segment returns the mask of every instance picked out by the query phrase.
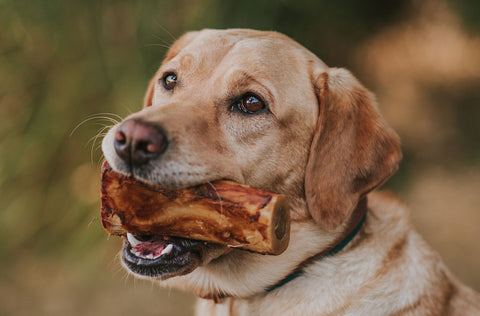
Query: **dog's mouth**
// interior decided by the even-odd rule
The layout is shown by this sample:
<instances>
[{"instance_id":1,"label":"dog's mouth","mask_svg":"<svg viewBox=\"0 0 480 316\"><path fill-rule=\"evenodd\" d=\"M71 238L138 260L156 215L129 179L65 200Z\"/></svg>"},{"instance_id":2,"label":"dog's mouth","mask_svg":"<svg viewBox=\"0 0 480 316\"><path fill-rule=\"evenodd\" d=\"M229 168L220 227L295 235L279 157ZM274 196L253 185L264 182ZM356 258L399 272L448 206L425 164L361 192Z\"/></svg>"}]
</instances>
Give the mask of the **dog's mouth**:
<instances>
[{"instance_id":1,"label":"dog's mouth","mask_svg":"<svg viewBox=\"0 0 480 316\"><path fill-rule=\"evenodd\" d=\"M122 261L127 268L138 275L157 278L163 280L171 277L183 275L190 273L205 262L211 254L224 247L223 246L196 240L176 237L155 235L151 236L136 236L128 233L124 244Z\"/></svg>"}]
</instances>

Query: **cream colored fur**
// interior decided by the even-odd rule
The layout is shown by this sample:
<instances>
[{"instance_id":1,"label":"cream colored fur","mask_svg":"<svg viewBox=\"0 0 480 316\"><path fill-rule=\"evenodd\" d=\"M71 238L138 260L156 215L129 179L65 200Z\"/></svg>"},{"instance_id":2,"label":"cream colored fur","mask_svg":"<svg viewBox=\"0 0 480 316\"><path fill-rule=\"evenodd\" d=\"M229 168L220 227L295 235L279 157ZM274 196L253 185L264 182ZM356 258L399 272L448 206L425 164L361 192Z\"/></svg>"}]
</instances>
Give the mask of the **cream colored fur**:
<instances>
[{"instance_id":1,"label":"cream colored fur","mask_svg":"<svg viewBox=\"0 0 480 316\"><path fill-rule=\"evenodd\" d=\"M211 299L199 299L196 315L463 315L480 315L480 296L452 277L437 255L412 228L405 207L390 195L371 192L395 172L401 157L398 138L379 114L373 96L346 70L329 67L305 48L287 37L278 33L247 30L205 30L186 34L173 45L159 70L152 80L145 97L144 109L128 117L144 120L161 126L174 140L162 158L147 165L149 170L139 175L152 183L175 187L183 187L220 179L228 179L287 195L291 205L291 241L287 250L279 256L267 256L225 247L209 253L199 267L189 274L159 281L164 285L192 292L202 298L216 292L229 296L217 304ZM322 251L341 235L359 198L368 194L368 215L364 226L351 243L336 255L319 260L305 269L304 275L269 293L264 290L282 279L309 257ZM269 111L251 115L243 115L230 110L231 99L251 91L263 98ZM114 169L122 171L125 167L113 148L115 126L104 139L103 148L106 158ZM159 81L170 70L178 75L178 86L173 91L166 91Z\"/></svg>"}]
</instances>

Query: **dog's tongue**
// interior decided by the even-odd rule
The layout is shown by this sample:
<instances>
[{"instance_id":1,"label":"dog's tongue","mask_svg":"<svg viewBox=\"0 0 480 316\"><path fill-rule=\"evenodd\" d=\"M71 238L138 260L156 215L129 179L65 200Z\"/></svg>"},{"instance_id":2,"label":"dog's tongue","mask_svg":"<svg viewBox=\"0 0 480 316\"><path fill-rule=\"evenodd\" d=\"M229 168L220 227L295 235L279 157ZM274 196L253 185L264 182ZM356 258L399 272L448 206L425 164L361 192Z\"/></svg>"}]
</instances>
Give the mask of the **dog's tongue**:
<instances>
[{"instance_id":1,"label":"dog's tongue","mask_svg":"<svg viewBox=\"0 0 480 316\"><path fill-rule=\"evenodd\" d=\"M174 245L176 241L167 236L160 236L138 237L128 233L127 235L127 239L130 244L133 253L138 257L151 260L159 258L164 255L166 256L172 252Z\"/></svg>"}]
</instances>

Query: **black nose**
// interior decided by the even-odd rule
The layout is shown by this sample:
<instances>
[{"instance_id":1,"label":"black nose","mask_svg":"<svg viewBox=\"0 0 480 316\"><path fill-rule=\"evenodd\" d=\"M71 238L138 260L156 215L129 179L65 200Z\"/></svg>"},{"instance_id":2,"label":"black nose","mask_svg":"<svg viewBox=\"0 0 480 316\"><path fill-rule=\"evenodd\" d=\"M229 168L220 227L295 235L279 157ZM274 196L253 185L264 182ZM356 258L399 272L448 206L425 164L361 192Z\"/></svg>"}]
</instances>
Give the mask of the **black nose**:
<instances>
[{"instance_id":1,"label":"black nose","mask_svg":"<svg viewBox=\"0 0 480 316\"><path fill-rule=\"evenodd\" d=\"M119 157L121 158L131 166L139 166L160 156L166 150L168 143L167 137L161 128L153 124L136 119L130 119L125 121L118 127L114 137L114 147Z\"/></svg>"}]
</instances>

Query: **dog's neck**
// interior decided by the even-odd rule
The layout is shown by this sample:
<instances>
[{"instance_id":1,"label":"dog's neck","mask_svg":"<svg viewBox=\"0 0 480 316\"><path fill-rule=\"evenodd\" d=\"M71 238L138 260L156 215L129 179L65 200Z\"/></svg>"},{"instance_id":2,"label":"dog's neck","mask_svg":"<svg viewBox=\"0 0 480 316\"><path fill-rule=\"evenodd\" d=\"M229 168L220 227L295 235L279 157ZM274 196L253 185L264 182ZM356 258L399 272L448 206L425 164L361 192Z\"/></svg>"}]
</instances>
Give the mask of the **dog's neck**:
<instances>
[{"instance_id":1,"label":"dog's neck","mask_svg":"<svg viewBox=\"0 0 480 316\"><path fill-rule=\"evenodd\" d=\"M347 246L351 242L361 229L366 218L367 212L367 198L365 195L358 203L352 214L350 220L343 233L338 236L327 248L301 262L292 272L276 283L266 288L264 292L256 294L259 295L264 295L278 289L302 275L307 267L319 260L326 257L335 255ZM223 298L232 297L232 296L218 293L214 293L210 295L201 297L205 299L211 299L216 303L220 303Z\"/></svg>"},{"instance_id":2,"label":"dog's neck","mask_svg":"<svg viewBox=\"0 0 480 316\"><path fill-rule=\"evenodd\" d=\"M268 293L277 289L295 279L303 274L305 268L317 261L325 257L332 256L336 254L346 247L359 232L365 221L367 213L367 198L365 197L360 200L352 214L351 218L348 225L343 233L328 247L319 253L312 256L300 263L294 271L275 284L267 288L265 292Z\"/></svg>"}]
</instances>

